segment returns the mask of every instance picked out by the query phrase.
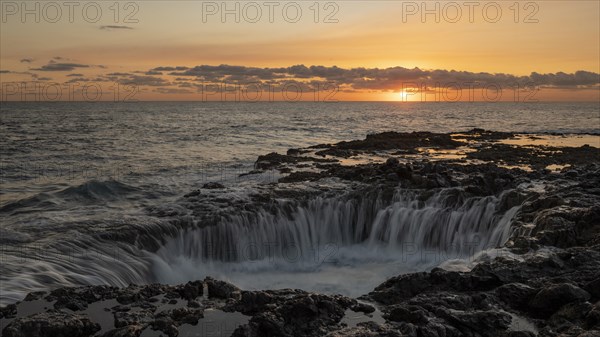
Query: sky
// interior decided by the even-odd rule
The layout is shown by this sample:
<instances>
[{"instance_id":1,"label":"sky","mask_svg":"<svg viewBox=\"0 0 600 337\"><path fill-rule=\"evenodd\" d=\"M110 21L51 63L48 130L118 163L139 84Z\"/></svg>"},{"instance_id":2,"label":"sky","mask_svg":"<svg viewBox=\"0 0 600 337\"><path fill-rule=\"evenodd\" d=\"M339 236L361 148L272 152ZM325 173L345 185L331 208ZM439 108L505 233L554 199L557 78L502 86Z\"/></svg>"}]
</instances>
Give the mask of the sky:
<instances>
[{"instance_id":1,"label":"sky","mask_svg":"<svg viewBox=\"0 0 600 337\"><path fill-rule=\"evenodd\" d=\"M600 1L398 1L394 0L294 1L81 1L7 1L1 0L0 78L3 100L196 100L220 101L295 100L333 101L342 100L411 101L600 101Z\"/></svg>"}]
</instances>

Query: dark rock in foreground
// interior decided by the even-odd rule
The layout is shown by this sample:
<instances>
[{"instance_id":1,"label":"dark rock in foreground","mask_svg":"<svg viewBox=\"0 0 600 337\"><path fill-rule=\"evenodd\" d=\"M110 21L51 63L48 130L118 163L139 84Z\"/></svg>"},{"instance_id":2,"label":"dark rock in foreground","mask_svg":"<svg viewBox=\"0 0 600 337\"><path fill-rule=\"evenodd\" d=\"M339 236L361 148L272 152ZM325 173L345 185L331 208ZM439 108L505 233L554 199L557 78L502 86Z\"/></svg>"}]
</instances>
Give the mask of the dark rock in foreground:
<instances>
[{"instance_id":1,"label":"dark rock in foreground","mask_svg":"<svg viewBox=\"0 0 600 337\"><path fill-rule=\"evenodd\" d=\"M100 330L100 325L96 323L91 322L89 318L83 315L75 314L70 314L59 311L48 311L50 312L40 313L25 317L16 319L8 326L3 330L2 335L8 337L31 337L35 336L58 337L84 337L93 336L96 332Z\"/></svg>"}]
</instances>

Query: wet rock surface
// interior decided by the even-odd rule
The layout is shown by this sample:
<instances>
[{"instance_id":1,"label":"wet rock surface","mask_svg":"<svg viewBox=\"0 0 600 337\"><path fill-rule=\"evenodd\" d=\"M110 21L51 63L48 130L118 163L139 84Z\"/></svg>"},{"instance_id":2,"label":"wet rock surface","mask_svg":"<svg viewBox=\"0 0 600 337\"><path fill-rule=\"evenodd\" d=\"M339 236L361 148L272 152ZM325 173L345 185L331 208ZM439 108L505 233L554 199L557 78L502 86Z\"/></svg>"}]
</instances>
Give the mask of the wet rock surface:
<instances>
[{"instance_id":1,"label":"wet rock surface","mask_svg":"<svg viewBox=\"0 0 600 337\"><path fill-rule=\"evenodd\" d=\"M82 337L86 337L94 335L100 328L99 324L91 322L89 318L84 315L74 314L70 314L59 311L51 311L40 313L25 317L16 319L2 331L3 336L10 337L23 337L38 336L59 337L63 336Z\"/></svg>"},{"instance_id":2,"label":"wet rock surface","mask_svg":"<svg viewBox=\"0 0 600 337\"><path fill-rule=\"evenodd\" d=\"M460 267L447 264L426 272L405 274L390 278L359 299L290 289L250 291L210 277L180 285L132 285L128 287L91 286L32 293L21 303L0 308L4 336L138 336L153 335L178 336L181 329L199 328L209 314L217 312L234 325L225 335L238 336L324 336L497 337L550 336L577 337L600 336L600 150L596 147L514 146L501 142L516 137L511 133L475 129L458 135L422 132L406 133L389 132L368 136L363 140L320 145L305 149L292 149L286 154L271 153L258 158L254 173L277 169L284 175L275 182L262 186L244 198L229 192L230 187L217 183L209 183L181 197L177 204L148 210L150 214L172 220L173 231L194 226L218 226L222 218L233 212L251 214L258 209L282 209L281 200L303 201L318 196L336 195L342 191L351 197L363 197L375 192L389 198L397 186L415 193L417 200L425 200L436 191L447 190L446 198L449 204L470 196L496 196L501 199L501 210L521 207L512 223L510 238L494 255ZM118 240L143 242L147 250L158 249L160 242L144 242L144 233L122 233ZM422 147L435 151L464 149L460 158L438 158L425 155ZM364 314L364 320L350 326L343 322L348 310ZM378 160L347 164L345 160L371 155ZM23 311L25 302L40 304L38 312ZM560 170L549 170L547 165L564 165ZM194 218L191 222L181 221L187 217Z\"/></svg>"}]
</instances>

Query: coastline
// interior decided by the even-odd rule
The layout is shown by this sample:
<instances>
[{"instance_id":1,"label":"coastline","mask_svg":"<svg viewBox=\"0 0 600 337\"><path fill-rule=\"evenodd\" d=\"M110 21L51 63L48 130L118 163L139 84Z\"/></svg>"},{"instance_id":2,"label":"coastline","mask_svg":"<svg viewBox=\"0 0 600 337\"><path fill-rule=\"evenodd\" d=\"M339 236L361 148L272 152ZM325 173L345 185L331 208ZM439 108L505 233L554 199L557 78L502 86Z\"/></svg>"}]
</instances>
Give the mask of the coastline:
<instances>
[{"instance_id":1,"label":"coastline","mask_svg":"<svg viewBox=\"0 0 600 337\"><path fill-rule=\"evenodd\" d=\"M458 209L469 199L492 197L497 199L495 211L505 213L514 210L508 231L469 252L471 256L489 249L503 249L503 254L495 259L482 258L471 265L453 266L449 261L443 267L420 273L408 273L388 279L357 300L346 296L291 290L241 290L232 284L208 278L178 286L142 285L123 288L100 286L56 289L48 293L32 293L20 304L6 306L0 310L4 336L29 336L65 333L74 336L139 336L155 330L175 337L179 328L201 324L205 311L216 310L243 314L248 320L232 331L233 336L509 336L592 336L600 332L600 292L600 190L600 150L597 146L556 146L557 135L519 135L475 129L468 132L449 134L423 132L403 133L387 132L368 136L364 139L288 150L286 154L271 153L259 157L250 175L276 169L281 175L277 183L266 184L250 196L251 201L224 198L220 193L230 188L219 184L208 184L183 196L180 206L198 216L193 223L172 220L174 228L219 226L221 215L236 209L249 213L273 208L277 200L286 199L301 203L315 198L347 194L347 198L359 200L375 193L387 204L395 202L394 190L409 190L417 201L426 202L442 193L447 207ZM81 314L91 305L102 301L115 320L112 330ZM341 325L349 310L371 314L377 308L383 319L371 323L368 316L354 327ZM167 219L174 217L173 211L157 208L148 210L150 214ZM21 318L21 306L31 301L43 301L26 310L29 315ZM120 233L120 240L127 241L140 233ZM432 248L455 252L452 247L439 243ZM149 239L145 246L160 249L160 244ZM181 307L163 307L174 299ZM358 239L373 238L366 233Z\"/></svg>"}]
</instances>

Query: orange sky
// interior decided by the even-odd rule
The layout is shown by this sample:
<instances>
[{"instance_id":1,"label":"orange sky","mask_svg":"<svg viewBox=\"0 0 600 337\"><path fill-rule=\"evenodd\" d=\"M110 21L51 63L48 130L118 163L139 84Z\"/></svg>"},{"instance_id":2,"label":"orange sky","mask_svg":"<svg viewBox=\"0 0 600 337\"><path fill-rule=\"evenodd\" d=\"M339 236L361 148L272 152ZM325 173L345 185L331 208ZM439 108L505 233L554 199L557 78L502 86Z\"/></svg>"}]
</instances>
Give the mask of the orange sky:
<instances>
[{"instance_id":1,"label":"orange sky","mask_svg":"<svg viewBox=\"0 0 600 337\"><path fill-rule=\"evenodd\" d=\"M263 2L227 2L228 8L223 8L221 2L183 1L155 1L119 2L118 11L113 1L81 2L72 9L57 1L58 9L47 2L2 1L0 64L3 100L55 99L56 85L63 87L60 99L81 99L83 87L91 97L90 88L102 90L102 100L129 95L127 85L134 85L134 99L151 100L248 100L252 84L270 85L272 96L265 92L259 99L279 99L322 100L324 95L337 100L459 100L600 100L600 1L520 1L516 7L513 1L483 1L472 7L466 2L428 1L423 8L422 1L345 1L336 2L290 1L276 2L271 8ZM230 73L219 69L182 75L183 71L147 71L162 67L218 66L222 64L242 66ZM295 65L322 66L333 74L323 77L319 71L306 76L277 70ZM416 79L399 71L375 71L395 67L427 71ZM518 96L508 75L533 88L522 88ZM214 83L220 83L236 94L220 95ZM258 68L267 69L268 75L247 75L246 69L255 74ZM450 70L466 72L458 76L438 72ZM501 88L501 95L496 99L489 88ZM333 85L330 89L319 92L318 85ZM22 82L28 82L28 95L23 93ZM352 68L367 68L367 72L355 72ZM294 85L303 86L301 96ZM471 79L478 83L470 90ZM532 73L553 75L534 77ZM341 68L339 76L334 66ZM118 83L119 95L114 94Z\"/></svg>"}]
</instances>

